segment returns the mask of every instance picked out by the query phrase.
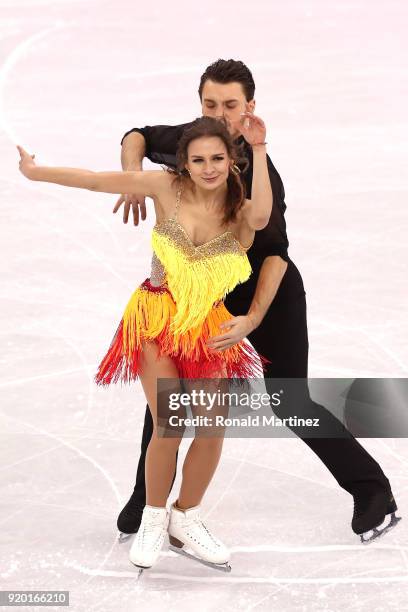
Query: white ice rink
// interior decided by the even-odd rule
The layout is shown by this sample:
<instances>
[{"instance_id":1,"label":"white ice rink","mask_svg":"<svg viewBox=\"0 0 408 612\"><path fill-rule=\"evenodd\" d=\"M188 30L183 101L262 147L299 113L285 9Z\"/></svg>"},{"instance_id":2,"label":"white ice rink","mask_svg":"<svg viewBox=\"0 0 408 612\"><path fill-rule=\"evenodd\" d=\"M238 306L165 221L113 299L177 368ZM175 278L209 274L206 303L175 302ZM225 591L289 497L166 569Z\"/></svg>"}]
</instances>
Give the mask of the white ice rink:
<instances>
[{"instance_id":1,"label":"white ice rink","mask_svg":"<svg viewBox=\"0 0 408 612\"><path fill-rule=\"evenodd\" d=\"M148 124L185 122L199 115L198 82L203 69L218 57L241 59L252 69L256 84L256 111L267 124L268 151L282 177L286 190L289 253L302 273L307 291L311 377L408 377L407 306L407 159L408 147L407 42L407 4L403 1L257 1L154 2L86 0L0 0L1 299L2 309L1 391L0 588L69 590L72 611L183 610L251 610L383 612L408 610L408 440L374 439L361 441L387 473L404 519L398 528L374 545L364 548L350 529L352 500L301 440L228 439L217 474L205 498L204 513L210 527L232 548L232 573L226 576L168 552L166 546L157 565L138 582L128 558L129 543L117 544L116 516L133 488L145 407L141 385L97 389L92 381L96 366L107 348L132 290L149 275L152 209L139 229L111 213L117 197L27 181L18 171L17 142L36 155L37 163L103 170L120 169L120 139L127 129Z\"/></svg>"}]
</instances>

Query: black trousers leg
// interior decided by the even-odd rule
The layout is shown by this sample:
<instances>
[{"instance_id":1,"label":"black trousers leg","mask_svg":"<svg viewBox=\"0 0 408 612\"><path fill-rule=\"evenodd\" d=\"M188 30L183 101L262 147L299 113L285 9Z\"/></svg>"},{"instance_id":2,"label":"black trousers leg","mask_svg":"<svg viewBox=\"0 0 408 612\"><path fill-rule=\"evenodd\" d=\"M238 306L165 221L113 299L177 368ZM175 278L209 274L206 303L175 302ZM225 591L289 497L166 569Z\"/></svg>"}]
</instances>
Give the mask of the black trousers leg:
<instances>
[{"instance_id":1,"label":"black trousers leg","mask_svg":"<svg viewBox=\"0 0 408 612\"><path fill-rule=\"evenodd\" d=\"M145 462L147 449L151 439L153 430L153 422L148 404L146 408L142 437L141 448L141 452L137 469L136 482L134 490L140 500L140 504L144 506L146 503L145 471Z\"/></svg>"},{"instance_id":2,"label":"black trousers leg","mask_svg":"<svg viewBox=\"0 0 408 612\"><path fill-rule=\"evenodd\" d=\"M308 339L305 295L301 278L297 269L291 261L274 302L261 324L248 338L256 350L271 361L264 378L307 378L308 370ZM335 478L340 486L351 494L365 483L373 483L389 489L390 485L380 466L333 414L322 406L311 400L305 379L305 387L303 399L307 414L301 416L319 417L320 427L329 433L327 438L309 437L305 436L305 430L301 428L291 428L319 458ZM246 313L250 304L229 300L227 306L232 314L237 315ZM277 406L272 409L280 419L291 415L287 413L282 413ZM296 402L288 402L289 406L296 412Z\"/></svg>"},{"instance_id":3,"label":"black trousers leg","mask_svg":"<svg viewBox=\"0 0 408 612\"><path fill-rule=\"evenodd\" d=\"M282 419L292 416L300 416L306 419L319 419L319 430L323 432L325 437L314 436L314 430L308 438L307 428L303 427L289 426L292 431L306 443L309 447L321 460L337 481L340 486L351 494L361 489L364 482L364 488L380 487L390 492L390 485L380 466L333 414L324 407L310 398L306 379L303 388L295 381L290 385L295 387L295 391L285 388L286 401L279 406L272 407L275 414ZM276 388L272 379L270 383L266 380L267 391L272 395Z\"/></svg>"}]
</instances>

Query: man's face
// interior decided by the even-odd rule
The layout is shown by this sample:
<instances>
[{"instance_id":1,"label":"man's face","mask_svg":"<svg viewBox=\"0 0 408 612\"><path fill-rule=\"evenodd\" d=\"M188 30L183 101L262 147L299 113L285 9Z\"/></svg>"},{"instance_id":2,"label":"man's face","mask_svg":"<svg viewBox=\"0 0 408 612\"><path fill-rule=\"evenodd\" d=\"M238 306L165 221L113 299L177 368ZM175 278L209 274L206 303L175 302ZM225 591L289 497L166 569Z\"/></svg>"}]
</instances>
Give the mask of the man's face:
<instances>
[{"instance_id":1,"label":"man's face","mask_svg":"<svg viewBox=\"0 0 408 612\"><path fill-rule=\"evenodd\" d=\"M201 103L202 103L202 115L209 116L219 119L223 118L226 119L230 134L235 138L239 136L239 131L233 125L241 120L241 113L247 111L254 112L255 106L255 99L247 102L242 85L237 82L233 82L225 84L218 83L207 79L203 87ZM230 122L234 123L231 126Z\"/></svg>"}]
</instances>

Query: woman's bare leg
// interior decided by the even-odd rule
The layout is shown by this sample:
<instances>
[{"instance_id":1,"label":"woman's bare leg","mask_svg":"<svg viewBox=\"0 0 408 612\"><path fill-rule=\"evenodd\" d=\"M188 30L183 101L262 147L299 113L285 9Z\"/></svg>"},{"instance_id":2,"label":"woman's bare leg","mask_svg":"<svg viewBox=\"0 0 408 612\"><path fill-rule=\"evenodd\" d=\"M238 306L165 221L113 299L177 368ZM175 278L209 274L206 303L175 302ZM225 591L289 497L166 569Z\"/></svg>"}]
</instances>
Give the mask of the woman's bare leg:
<instances>
[{"instance_id":1,"label":"woman's bare leg","mask_svg":"<svg viewBox=\"0 0 408 612\"><path fill-rule=\"evenodd\" d=\"M157 407L157 378L164 378L178 379L179 375L176 366L170 357L166 356L157 359L158 347L154 342L144 344L141 361L141 371L140 378L153 419L153 434L147 450L145 463L146 503L151 506L164 507L167 501L176 466L176 456L182 437L164 438L157 435L158 422ZM196 427L196 435L189 448L183 466L183 477L177 504L179 508L189 508L200 504L205 492L209 485L218 465L222 450L224 428L213 427L213 436L209 437L209 429ZM193 416L208 415L205 405L194 409ZM187 386L190 390L196 387L201 390L202 386L193 383ZM217 377L211 387L211 391L219 387ZM219 409L215 412L220 413Z\"/></svg>"},{"instance_id":2,"label":"woman's bare leg","mask_svg":"<svg viewBox=\"0 0 408 612\"><path fill-rule=\"evenodd\" d=\"M158 421L157 416L157 378L164 378L179 379L179 374L173 361L168 355L157 359L158 351L157 343L152 342L144 343L141 359L141 371L140 378L153 419L153 433L146 453L145 468L146 496L146 504L151 506L164 507L166 503L173 480L176 466L176 454L182 438L170 438L158 437L157 432Z\"/></svg>"},{"instance_id":3,"label":"woman's bare leg","mask_svg":"<svg viewBox=\"0 0 408 612\"><path fill-rule=\"evenodd\" d=\"M222 450L223 442L223 438L195 438L190 446L183 465L183 477L177 502L178 509L187 509L199 505L212 479L218 465Z\"/></svg>"},{"instance_id":4,"label":"woman's bare leg","mask_svg":"<svg viewBox=\"0 0 408 612\"><path fill-rule=\"evenodd\" d=\"M181 509L186 509L199 505L212 479L218 465L222 450L225 431L223 427L212 426L212 428L196 427L196 436L190 446L184 461L182 475L182 482L176 506ZM220 406L210 412L206 410L206 406L201 406L193 410L193 416L207 416L217 414L228 414L228 407ZM206 390L214 392L218 389L222 392L228 391L228 386L217 377L212 384L198 385L198 389L206 388ZM194 384L186 385L190 390L194 388ZM227 375L224 371L219 377Z\"/></svg>"}]
</instances>

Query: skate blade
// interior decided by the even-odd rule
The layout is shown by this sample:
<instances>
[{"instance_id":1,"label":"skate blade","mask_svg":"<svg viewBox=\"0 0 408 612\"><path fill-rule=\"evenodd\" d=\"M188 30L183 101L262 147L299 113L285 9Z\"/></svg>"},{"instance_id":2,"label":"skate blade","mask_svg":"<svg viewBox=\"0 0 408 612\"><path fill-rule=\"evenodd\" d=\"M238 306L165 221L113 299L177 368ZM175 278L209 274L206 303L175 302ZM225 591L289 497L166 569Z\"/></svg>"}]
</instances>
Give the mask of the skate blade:
<instances>
[{"instance_id":1,"label":"skate blade","mask_svg":"<svg viewBox=\"0 0 408 612\"><path fill-rule=\"evenodd\" d=\"M129 540L134 534L128 534L121 532L119 532L118 541L119 543L123 543Z\"/></svg>"},{"instance_id":2,"label":"skate blade","mask_svg":"<svg viewBox=\"0 0 408 612\"><path fill-rule=\"evenodd\" d=\"M221 564L214 563L206 561L193 554L186 551L182 548L174 546L175 545L169 544L169 550L170 550L200 563L208 567L222 571L227 573L231 572L232 569L228 562Z\"/></svg>"},{"instance_id":3,"label":"skate blade","mask_svg":"<svg viewBox=\"0 0 408 612\"><path fill-rule=\"evenodd\" d=\"M398 524L402 517L397 517L393 511L389 523L383 527L377 527L365 533L360 535L361 541L362 544L366 545L371 543L384 535Z\"/></svg>"},{"instance_id":4,"label":"skate blade","mask_svg":"<svg viewBox=\"0 0 408 612\"><path fill-rule=\"evenodd\" d=\"M150 569L150 567L146 567L142 566L136 564L131 561L131 562L138 570L138 571L137 575L136 580L138 580L141 578L144 571Z\"/></svg>"}]
</instances>

